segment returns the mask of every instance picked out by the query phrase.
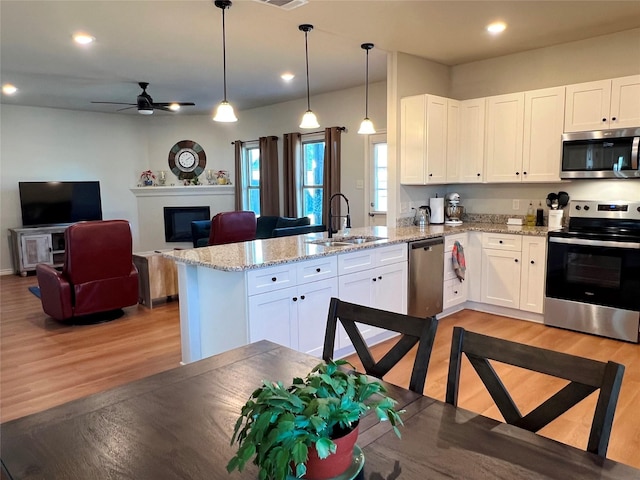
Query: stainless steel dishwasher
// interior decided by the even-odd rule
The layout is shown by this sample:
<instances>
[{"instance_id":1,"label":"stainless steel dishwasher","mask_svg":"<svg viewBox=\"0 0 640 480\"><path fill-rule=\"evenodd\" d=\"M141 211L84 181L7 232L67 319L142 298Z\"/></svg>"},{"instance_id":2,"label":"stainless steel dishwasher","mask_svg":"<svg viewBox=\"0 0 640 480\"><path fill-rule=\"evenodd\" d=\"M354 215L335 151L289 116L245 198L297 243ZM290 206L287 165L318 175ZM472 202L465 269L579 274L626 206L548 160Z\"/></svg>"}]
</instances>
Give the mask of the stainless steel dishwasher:
<instances>
[{"instance_id":1,"label":"stainless steel dishwasher","mask_svg":"<svg viewBox=\"0 0 640 480\"><path fill-rule=\"evenodd\" d=\"M413 316L422 317L432 316L442 312L443 302L443 275L444 253L444 241L442 236L409 243L409 264L408 273L409 277L408 288L408 314Z\"/></svg>"}]
</instances>

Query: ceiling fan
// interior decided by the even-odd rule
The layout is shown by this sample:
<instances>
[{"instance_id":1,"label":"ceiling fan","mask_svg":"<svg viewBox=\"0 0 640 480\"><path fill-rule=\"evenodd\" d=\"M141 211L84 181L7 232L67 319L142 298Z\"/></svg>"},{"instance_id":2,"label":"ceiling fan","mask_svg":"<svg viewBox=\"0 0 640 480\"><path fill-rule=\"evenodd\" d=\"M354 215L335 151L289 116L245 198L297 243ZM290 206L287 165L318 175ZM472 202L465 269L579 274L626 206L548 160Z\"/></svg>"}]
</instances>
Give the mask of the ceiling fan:
<instances>
[{"instance_id":1,"label":"ceiling fan","mask_svg":"<svg viewBox=\"0 0 640 480\"><path fill-rule=\"evenodd\" d=\"M153 114L154 109L173 112L178 110L182 106L195 106L195 103L191 102L154 102L151 96L145 91L149 84L148 82L140 82L138 83L143 92L137 96L137 103L110 102L98 101L93 101L90 103L100 104L129 105L116 111L121 111L137 107L138 113L148 115Z\"/></svg>"}]
</instances>

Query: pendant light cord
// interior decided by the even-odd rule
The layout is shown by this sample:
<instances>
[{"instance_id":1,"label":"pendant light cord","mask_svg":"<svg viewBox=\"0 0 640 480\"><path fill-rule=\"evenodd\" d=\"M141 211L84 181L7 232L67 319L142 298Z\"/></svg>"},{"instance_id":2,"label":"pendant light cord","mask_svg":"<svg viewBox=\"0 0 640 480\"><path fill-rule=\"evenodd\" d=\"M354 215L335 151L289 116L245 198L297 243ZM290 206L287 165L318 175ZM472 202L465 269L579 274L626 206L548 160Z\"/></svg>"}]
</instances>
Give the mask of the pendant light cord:
<instances>
[{"instance_id":1,"label":"pendant light cord","mask_svg":"<svg viewBox=\"0 0 640 480\"><path fill-rule=\"evenodd\" d=\"M307 95L308 111L310 111L310 95L309 90L310 92L309 75L309 70L308 49L308 31L305 30L305 47L306 67L306 71L307 91Z\"/></svg>"},{"instance_id":2,"label":"pendant light cord","mask_svg":"<svg viewBox=\"0 0 640 480\"><path fill-rule=\"evenodd\" d=\"M224 98L224 102L227 102L227 93L226 70L226 40L225 17L225 11L226 7L222 7L222 21L223 43L223 84Z\"/></svg>"},{"instance_id":3,"label":"pendant light cord","mask_svg":"<svg viewBox=\"0 0 640 480\"><path fill-rule=\"evenodd\" d=\"M369 74L369 49L366 49L366 76L365 97L365 118L369 118L368 115L368 98L369 82L368 78Z\"/></svg>"}]
</instances>

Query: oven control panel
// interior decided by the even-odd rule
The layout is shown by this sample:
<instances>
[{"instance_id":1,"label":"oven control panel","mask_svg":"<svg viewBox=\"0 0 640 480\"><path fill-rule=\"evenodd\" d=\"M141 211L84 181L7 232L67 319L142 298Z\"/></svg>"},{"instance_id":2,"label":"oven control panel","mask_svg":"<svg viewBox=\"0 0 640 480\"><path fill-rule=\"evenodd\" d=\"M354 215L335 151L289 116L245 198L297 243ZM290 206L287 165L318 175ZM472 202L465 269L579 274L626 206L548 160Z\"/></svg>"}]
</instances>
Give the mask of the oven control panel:
<instances>
[{"instance_id":1,"label":"oven control panel","mask_svg":"<svg viewBox=\"0 0 640 480\"><path fill-rule=\"evenodd\" d=\"M617 219L640 220L640 202L620 201L598 201L572 200L570 203L569 217L592 218Z\"/></svg>"}]
</instances>

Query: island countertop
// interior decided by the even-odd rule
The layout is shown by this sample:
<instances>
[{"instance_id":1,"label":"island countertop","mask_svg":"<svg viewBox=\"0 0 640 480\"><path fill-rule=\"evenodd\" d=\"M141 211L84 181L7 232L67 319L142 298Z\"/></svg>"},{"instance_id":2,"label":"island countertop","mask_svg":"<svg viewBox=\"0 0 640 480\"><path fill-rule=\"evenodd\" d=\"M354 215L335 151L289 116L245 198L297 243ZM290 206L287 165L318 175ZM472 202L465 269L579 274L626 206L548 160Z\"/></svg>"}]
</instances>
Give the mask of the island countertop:
<instances>
[{"instance_id":1,"label":"island countertop","mask_svg":"<svg viewBox=\"0 0 640 480\"><path fill-rule=\"evenodd\" d=\"M459 226L433 225L425 227L370 227L354 228L350 230L349 237L370 236L381 237L381 239L367 243L344 246L325 246L309 243L327 237L327 232L267 239L166 252L162 254L180 263L201 266L224 271L242 271L261 268L358 250L414 241L472 231L539 236L547 236L548 227L509 226L495 223L465 223ZM335 234L334 239L338 239L342 236Z\"/></svg>"}]
</instances>

